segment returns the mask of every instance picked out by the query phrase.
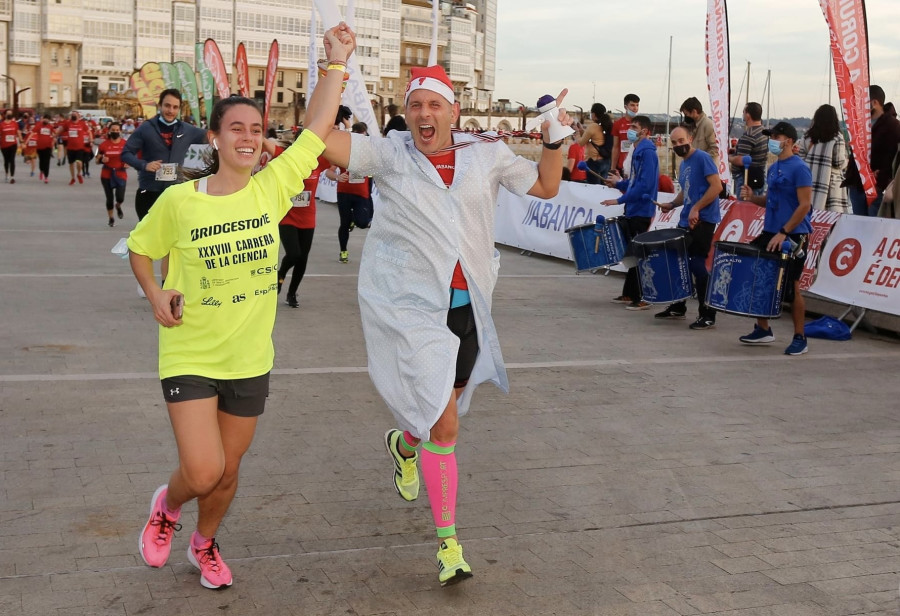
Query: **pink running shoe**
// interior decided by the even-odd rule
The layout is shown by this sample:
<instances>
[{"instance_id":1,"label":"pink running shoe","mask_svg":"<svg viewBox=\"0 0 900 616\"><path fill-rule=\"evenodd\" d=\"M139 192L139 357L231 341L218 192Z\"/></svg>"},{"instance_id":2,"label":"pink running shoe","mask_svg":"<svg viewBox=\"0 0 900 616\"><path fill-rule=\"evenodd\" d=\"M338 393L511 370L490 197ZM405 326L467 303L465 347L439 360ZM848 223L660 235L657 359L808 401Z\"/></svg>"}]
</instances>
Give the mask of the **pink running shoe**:
<instances>
[{"instance_id":1,"label":"pink running shoe","mask_svg":"<svg viewBox=\"0 0 900 616\"><path fill-rule=\"evenodd\" d=\"M145 563L152 567L158 568L165 565L170 554L172 538L175 532L181 530L181 525L177 523L177 519L171 519L163 513L163 505L167 491L167 485L162 485L155 492L151 501L150 516L139 538L139 545L140 553Z\"/></svg>"},{"instance_id":2,"label":"pink running shoe","mask_svg":"<svg viewBox=\"0 0 900 616\"><path fill-rule=\"evenodd\" d=\"M223 560L219 552L219 547L213 537L206 548L197 549L191 544L188 548L187 554L189 562L199 569L201 574L201 585L206 588L213 589L222 589L232 585L233 579L230 569Z\"/></svg>"}]
</instances>

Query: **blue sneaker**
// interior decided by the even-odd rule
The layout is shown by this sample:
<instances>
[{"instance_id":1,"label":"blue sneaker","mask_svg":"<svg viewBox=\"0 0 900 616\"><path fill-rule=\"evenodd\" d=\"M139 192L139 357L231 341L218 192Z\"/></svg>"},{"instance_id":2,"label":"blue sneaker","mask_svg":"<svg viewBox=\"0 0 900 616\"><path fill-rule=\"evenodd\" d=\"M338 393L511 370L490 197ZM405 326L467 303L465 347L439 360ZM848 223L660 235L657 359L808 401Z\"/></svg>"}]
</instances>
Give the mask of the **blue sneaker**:
<instances>
[{"instance_id":1,"label":"blue sneaker","mask_svg":"<svg viewBox=\"0 0 900 616\"><path fill-rule=\"evenodd\" d=\"M761 344L774 342L775 338L771 328L767 329L763 329L757 325L754 325L754 330L749 334L739 337L740 342L748 344Z\"/></svg>"},{"instance_id":2,"label":"blue sneaker","mask_svg":"<svg viewBox=\"0 0 900 616\"><path fill-rule=\"evenodd\" d=\"M795 356L801 355L807 353L808 349L807 341L805 336L801 334L795 334L791 343L785 350L785 354Z\"/></svg>"}]
</instances>

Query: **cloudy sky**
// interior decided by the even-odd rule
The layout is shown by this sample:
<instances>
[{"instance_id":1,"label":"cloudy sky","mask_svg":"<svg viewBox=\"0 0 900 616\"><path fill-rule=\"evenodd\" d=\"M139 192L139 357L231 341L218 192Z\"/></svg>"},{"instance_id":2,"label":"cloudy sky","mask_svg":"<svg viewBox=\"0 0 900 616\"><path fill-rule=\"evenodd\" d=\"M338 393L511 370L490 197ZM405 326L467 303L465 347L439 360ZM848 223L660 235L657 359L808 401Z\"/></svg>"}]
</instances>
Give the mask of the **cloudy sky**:
<instances>
[{"instance_id":1,"label":"cloudy sky","mask_svg":"<svg viewBox=\"0 0 900 616\"><path fill-rule=\"evenodd\" d=\"M612 109L621 109L624 94L632 91L641 97L641 111L662 114L666 111L669 40L672 35L671 109L677 110L684 98L696 96L708 107L705 68L705 32L706 0L586 0L562 3L545 0L499 0L498 17L497 81L494 96L534 104L541 95L569 87L566 106L579 105L587 110L595 100ZM745 98L747 61L751 62L749 97L762 103L767 71L772 70L771 117L811 116L817 106L828 101L829 42L826 24L817 0L731 0L728 4L731 57L732 108ZM869 29L871 82L883 86L889 100L900 100L900 45L897 30L900 25L900 0L868 0L866 4ZM832 104L838 105L832 78Z\"/></svg>"}]
</instances>

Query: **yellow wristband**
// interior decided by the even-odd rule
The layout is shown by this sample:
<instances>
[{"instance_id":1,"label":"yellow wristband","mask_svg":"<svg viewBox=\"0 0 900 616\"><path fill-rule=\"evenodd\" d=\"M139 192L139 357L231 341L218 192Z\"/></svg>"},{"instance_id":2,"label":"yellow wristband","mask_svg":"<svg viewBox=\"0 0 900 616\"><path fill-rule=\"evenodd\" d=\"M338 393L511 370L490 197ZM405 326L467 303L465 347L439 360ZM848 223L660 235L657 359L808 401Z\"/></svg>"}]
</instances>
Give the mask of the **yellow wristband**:
<instances>
[{"instance_id":1,"label":"yellow wristband","mask_svg":"<svg viewBox=\"0 0 900 616\"><path fill-rule=\"evenodd\" d=\"M336 63L330 63L327 67L327 71L335 70L339 70L343 72L346 70L346 65L344 65Z\"/></svg>"}]
</instances>

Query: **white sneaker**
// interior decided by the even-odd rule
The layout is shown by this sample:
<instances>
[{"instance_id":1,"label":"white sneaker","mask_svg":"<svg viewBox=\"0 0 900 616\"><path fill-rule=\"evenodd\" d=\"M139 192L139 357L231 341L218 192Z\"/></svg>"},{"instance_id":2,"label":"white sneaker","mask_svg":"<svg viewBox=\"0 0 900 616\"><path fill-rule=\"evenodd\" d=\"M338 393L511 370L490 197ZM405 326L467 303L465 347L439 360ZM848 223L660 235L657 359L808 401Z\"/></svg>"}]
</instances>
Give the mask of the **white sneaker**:
<instances>
[{"instance_id":1,"label":"white sneaker","mask_svg":"<svg viewBox=\"0 0 900 616\"><path fill-rule=\"evenodd\" d=\"M137 287L137 292L139 297L142 298L146 298L146 296L140 284L138 284Z\"/></svg>"}]
</instances>

